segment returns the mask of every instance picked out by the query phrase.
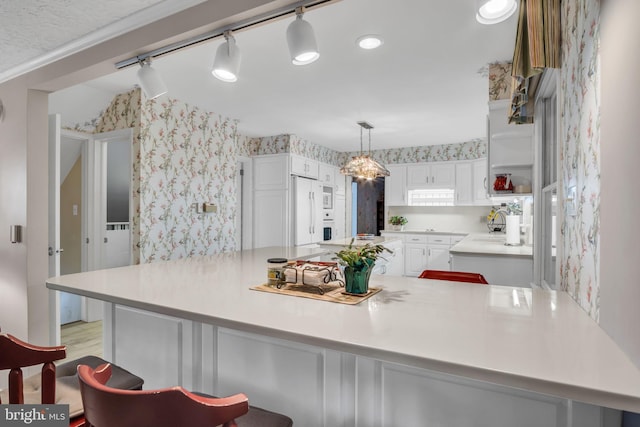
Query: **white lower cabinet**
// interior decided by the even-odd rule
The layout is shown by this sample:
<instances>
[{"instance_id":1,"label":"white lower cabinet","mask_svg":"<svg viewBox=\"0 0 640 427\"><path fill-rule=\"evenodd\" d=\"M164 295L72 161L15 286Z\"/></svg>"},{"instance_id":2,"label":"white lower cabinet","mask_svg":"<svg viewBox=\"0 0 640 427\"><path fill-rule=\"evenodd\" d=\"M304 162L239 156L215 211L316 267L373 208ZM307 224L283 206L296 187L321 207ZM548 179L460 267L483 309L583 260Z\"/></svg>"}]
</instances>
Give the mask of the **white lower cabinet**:
<instances>
[{"instance_id":1,"label":"white lower cabinet","mask_svg":"<svg viewBox=\"0 0 640 427\"><path fill-rule=\"evenodd\" d=\"M602 420L606 409L570 400L382 360L314 345L231 329L212 324L196 322L113 304L107 304L104 328L105 357L123 366L145 379L145 390L180 385L190 390L222 396L245 392L253 405L285 414L292 418L295 426L315 427L344 426L419 426L566 427L599 427L607 425Z\"/></svg>"},{"instance_id":2,"label":"white lower cabinet","mask_svg":"<svg viewBox=\"0 0 640 427\"><path fill-rule=\"evenodd\" d=\"M420 275L426 269L451 271L449 248L458 241L457 236L446 234L428 235L430 234L417 235L407 234L405 237L405 276L416 277Z\"/></svg>"}]
</instances>

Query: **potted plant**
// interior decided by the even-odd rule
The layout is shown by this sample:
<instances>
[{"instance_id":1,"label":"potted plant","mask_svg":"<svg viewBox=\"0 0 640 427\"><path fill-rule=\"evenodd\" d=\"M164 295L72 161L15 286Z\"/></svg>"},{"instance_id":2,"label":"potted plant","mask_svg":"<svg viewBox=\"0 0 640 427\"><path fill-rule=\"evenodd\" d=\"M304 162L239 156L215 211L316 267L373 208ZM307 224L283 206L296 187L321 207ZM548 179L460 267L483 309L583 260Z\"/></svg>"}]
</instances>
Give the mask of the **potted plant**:
<instances>
[{"instance_id":1,"label":"potted plant","mask_svg":"<svg viewBox=\"0 0 640 427\"><path fill-rule=\"evenodd\" d=\"M394 226L395 229L398 230L402 231L404 229L404 225L408 224L408 220L403 216L391 216L389 219L389 223Z\"/></svg>"},{"instance_id":2,"label":"potted plant","mask_svg":"<svg viewBox=\"0 0 640 427\"><path fill-rule=\"evenodd\" d=\"M334 257L343 268L343 273L345 281L345 292L352 294L366 294L368 291L368 284L371 272L377 259L381 257L382 252L393 252L380 244L375 245L370 243L363 245L353 246L354 241L353 237L349 245L340 251L335 253L336 257Z\"/></svg>"}]
</instances>

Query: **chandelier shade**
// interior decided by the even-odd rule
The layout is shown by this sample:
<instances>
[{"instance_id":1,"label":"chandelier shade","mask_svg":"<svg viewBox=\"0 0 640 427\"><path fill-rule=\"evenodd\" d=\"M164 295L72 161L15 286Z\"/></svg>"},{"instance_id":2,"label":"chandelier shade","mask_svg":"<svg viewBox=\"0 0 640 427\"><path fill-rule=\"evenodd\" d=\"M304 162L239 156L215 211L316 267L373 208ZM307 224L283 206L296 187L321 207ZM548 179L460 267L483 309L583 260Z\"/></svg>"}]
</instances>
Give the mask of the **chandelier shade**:
<instances>
[{"instance_id":1,"label":"chandelier shade","mask_svg":"<svg viewBox=\"0 0 640 427\"><path fill-rule=\"evenodd\" d=\"M373 180L379 177L389 176L390 174L389 170L371 157L371 130L373 126L366 122L357 122L361 126L360 133L360 155L352 157L340 170L342 174L360 179ZM363 129L367 129L369 132L369 150L368 154L363 154L362 141Z\"/></svg>"}]
</instances>

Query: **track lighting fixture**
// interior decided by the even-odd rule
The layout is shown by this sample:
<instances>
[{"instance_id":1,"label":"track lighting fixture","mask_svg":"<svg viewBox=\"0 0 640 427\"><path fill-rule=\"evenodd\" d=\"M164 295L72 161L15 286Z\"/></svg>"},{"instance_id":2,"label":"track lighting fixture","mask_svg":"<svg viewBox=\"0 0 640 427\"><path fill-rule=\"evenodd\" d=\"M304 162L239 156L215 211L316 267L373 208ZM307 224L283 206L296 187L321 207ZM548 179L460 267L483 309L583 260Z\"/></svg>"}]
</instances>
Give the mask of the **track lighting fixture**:
<instances>
[{"instance_id":1,"label":"track lighting fixture","mask_svg":"<svg viewBox=\"0 0 640 427\"><path fill-rule=\"evenodd\" d=\"M486 24L497 24L509 18L517 9L517 0L476 0L477 10L476 18L479 23Z\"/></svg>"},{"instance_id":2,"label":"track lighting fixture","mask_svg":"<svg viewBox=\"0 0 640 427\"><path fill-rule=\"evenodd\" d=\"M212 74L217 78L225 82L233 82L237 81L238 72L240 64L241 55L231 31L225 31L224 36L226 41L218 47L213 65Z\"/></svg>"},{"instance_id":3,"label":"track lighting fixture","mask_svg":"<svg viewBox=\"0 0 640 427\"><path fill-rule=\"evenodd\" d=\"M158 71L151 67L151 57L147 57L139 60L140 68L137 73L141 88L149 99L154 99L168 92L167 88Z\"/></svg>"},{"instance_id":4,"label":"track lighting fixture","mask_svg":"<svg viewBox=\"0 0 640 427\"><path fill-rule=\"evenodd\" d=\"M295 65L304 65L309 64L317 60L320 56L318 50L313 28L307 21L303 19L304 10L303 6L296 9L296 19L287 27L286 35L292 62Z\"/></svg>"}]
</instances>

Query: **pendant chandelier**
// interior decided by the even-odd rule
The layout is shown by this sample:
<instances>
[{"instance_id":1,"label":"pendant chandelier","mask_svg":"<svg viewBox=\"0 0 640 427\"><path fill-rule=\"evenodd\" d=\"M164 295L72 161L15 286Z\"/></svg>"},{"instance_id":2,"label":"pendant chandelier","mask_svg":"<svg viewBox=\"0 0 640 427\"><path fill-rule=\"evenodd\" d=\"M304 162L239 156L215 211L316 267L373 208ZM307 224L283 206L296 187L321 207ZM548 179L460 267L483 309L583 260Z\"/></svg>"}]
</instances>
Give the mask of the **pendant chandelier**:
<instances>
[{"instance_id":1,"label":"pendant chandelier","mask_svg":"<svg viewBox=\"0 0 640 427\"><path fill-rule=\"evenodd\" d=\"M360 127L360 155L352 157L340 170L342 174L362 179L372 180L379 177L389 176L390 172L381 164L373 159L371 156L371 130L373 126L366 122L356 122ZM367 129L369 133L369 150L368 154L363 154L363 129Z\"/></svg>"}]
</instances>

